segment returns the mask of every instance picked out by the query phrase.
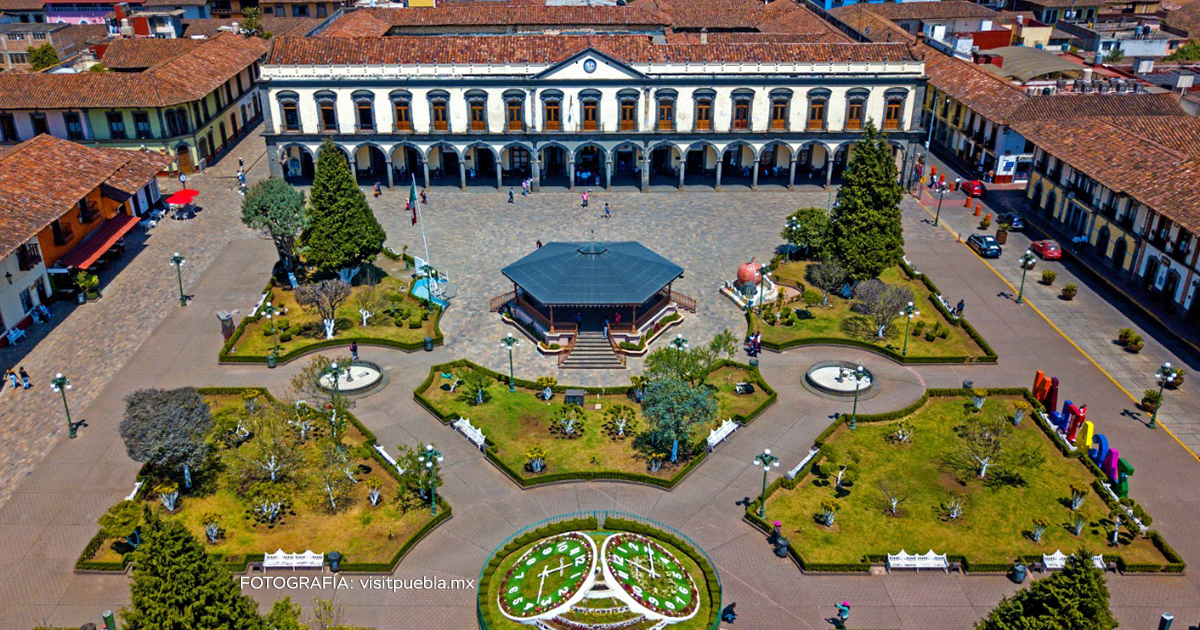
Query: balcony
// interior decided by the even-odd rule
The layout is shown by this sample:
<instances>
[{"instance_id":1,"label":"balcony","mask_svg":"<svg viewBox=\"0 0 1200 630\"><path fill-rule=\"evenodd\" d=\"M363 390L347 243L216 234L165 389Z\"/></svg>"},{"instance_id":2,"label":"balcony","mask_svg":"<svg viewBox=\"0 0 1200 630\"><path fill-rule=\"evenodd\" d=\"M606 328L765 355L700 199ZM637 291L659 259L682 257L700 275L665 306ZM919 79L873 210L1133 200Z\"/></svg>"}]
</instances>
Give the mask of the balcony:
<instances>
[{"instance_id":1,"label":"balcony","mask_svg":"<svg viewBox=\"0 0 1200 630\"><path fill-rule=\"evenodd\" d=\"M1132 213L1128 213L1116 219L1116 224L1121 228L1132 231L1134 223L1134 216Z\"/></svg>"},{"instance_id":2,"label":"balcony","mask_svg":"<svg viewBox=\"0 0 1200 630\"><path fill-rule=\"evenodd\" d=\"M786 119L771 119L769 126L770 131L786 131L788 127Z\"/></svg>"},{"instance_id":3,"label":"balcony","mask_svg":"<svg viewBox=\"0 0 1200 630\"><path fill-rule=\"evenodd\" d=\"M620 131L636 131L636 121L632 120L621 119L619 127Z\"/></svg>"},{"instance_id":4,"label":"balcony","mask_svg":"<svg viewBox=\"0 0 1200 630\"><path fill-rule=\"evenodd\" d=\"M75 236L71 228L63 227L60 229L53 232L53 243L58 246L63 246L71 242Z\"/></svg>"},{"instance_id":5,"label":"balcony","mask_svg":"<svg viewBox=\"0 0 1200 630\"><path fill-rule=\"evenodd\" d=\"M87 202L81 207L79 217L80 223L86 224L91 223L100 217L99 209L94 204Z\"/></svg>"},{"instance_id":6,"label":"balcony","mask_svg":"<svg viewBox=\"0 0 1200 630\"><path fill-rule=\"evenodd\" d=\"M28 245L23 245L17 250L18 266L21 271L29 271L42 261L40 253L36 247Z\"/></svg>"},{"instance_id":7,"label":"balcony","mask_svg":"<svg viewBox=\"0 0 1200 630\"><path fill-rule=\"evenodd\" d=\"M1099 214L1104 217L1111 220L1115 220L1117 215L1117 210L1116 206L1110 203L1106 203L1098 208Z\"/></svg>"},{"instance_id":8,"label":"balcony","mask_svg":"<svg viewBox=\"0 0 1200 630\"><path fill-rule=\"evenodd\" d=\"M1093 190L1085 187L1077 183L1073 183L1067 186L1068 192L1073 194L1075 200L1091 205L1093 204L1094 196Z\"/></svg>"},{"instance_id":9,"label":"balcony","mask_svg":"<svg viewBox=\"0 0 1200 630\"><path fill-rule=\"evenodd\" d=\"M675 127L673 120L658 120L657 123L656 130L659 132L673 132Z\"/></svg>"}]
</instances>

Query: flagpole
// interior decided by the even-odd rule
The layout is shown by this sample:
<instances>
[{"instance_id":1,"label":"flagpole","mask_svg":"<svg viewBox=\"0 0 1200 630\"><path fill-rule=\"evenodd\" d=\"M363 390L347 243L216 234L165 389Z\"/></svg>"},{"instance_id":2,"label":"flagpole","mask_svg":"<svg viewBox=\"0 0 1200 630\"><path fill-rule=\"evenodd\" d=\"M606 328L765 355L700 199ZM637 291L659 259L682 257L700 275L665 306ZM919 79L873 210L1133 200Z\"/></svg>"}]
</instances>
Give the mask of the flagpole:
<instances>
[{"instance_id":1,"label":"flagpole","mask_svg":"<svg viewBox=\"0 0 1200 630\"><path fill-rule=\"evenodd\" d=\"M426 265L432 266L430 262L428 246L424 228L423 217L423 213L417 200L414 197L413 201L417 212L424 249ZM415 190L415 173L412 176L412 189Z\"/></svg>"}]
</instances>

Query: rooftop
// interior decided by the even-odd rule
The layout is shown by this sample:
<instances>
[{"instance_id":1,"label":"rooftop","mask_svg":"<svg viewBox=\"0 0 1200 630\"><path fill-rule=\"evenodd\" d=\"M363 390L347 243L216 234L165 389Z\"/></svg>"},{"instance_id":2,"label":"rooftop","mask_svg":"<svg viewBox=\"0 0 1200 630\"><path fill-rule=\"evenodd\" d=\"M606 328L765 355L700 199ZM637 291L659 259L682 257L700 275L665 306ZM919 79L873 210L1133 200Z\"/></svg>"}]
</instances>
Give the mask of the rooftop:
<instances>
[{"instance_id":1,"label":"rooftop","mask_svg":"<svg viewBox=\"0 0 1200 630\"><path fill-rule=\"evenodd\" d=\"M547 305L618 305L641 304L684 273L683 268L636 242L550 242L501 270L503 274L540 302Z\"/></svg>"},{"instance_id":2,"label":"rooftop","mask_svg":"<svg viewBox=\"0 0 1200 630\"><path fill-rule=\"evenodd\" d=\"M1056 75L1071 73L1076 76L1082 73L1082 67L1064 59L1049 51L1025 46L1007 46L987 50L985 54L989 57L1002 57L1002 64L985 64L986 70L1004 78L1009 78L1024 82L1047 76L1058 79Z\"/></svg>"},{"instance_id":3,"label":"rooftop","mask_svg":"<svg viewBox=\"0 0 1200 630\"><path fill-rule=\"evenodd\" d=\"M0 24L0 34L4 34L16 32L21 33L48 33L68 28L68 25L60 23L53 24L43 23L21 23L8 23Z\"/></svg>"},{"instance_id":4,"label":"rooftop","mask_svg":"<svg viewBox=\"0 0 1200 630\"><path fill-rule=\"evenodd\" d=\"M1000 18L1000 13L976 3L960 0L941 0L943 1L921 2L886 3L871 5L870 10L880 16L894 21L913 20L934 20L964 18Z\"/></svg>"},{"instance_id":5,"label":"rooftop","mask_svg":"<svg viewBox=\"0 0 1200 630\"><path fill-rule=\"evenodd\" d=\"M9 148L0 155L0 250L5 256L35 236L51 222L61 217L89 193L102 185L109 186L127 194L134 193L171 162L171 157L155 152L92 148L54 137L48 134L41 134L25 142Z\"/></svg>"},{"instance_id":6,"label":"rooftop","mask_svg":"<svg viewBox=\"0 0 1200 630\"><path fill-rule=\"evenodd\" d=\"M205 44L206 40L185 38L181 39L167 39L144 37L137 38L120 38L111 40L100 61L107 67L113 70L144 70L153 66L168 63L183 55L187 54Z\"/></svg>"},{"instance_id":7,"label":"rooftop","mask_svg":"<svg viewBox=\"0 0 1200 630\"><path fill-rule=\"evenodd\" d=\"M286 35L304 35L321 24L325 20L316 18L302 18L267 16L263 16L261 21L264 31L271 33L275 36ZM235 23L240 25L244 23L244 19L234 18L211 18L207 19L186 19L182 20L184 27L183 37L213 37L226 31L220 27L230 27Z\"/></svg>"}]
</instances>

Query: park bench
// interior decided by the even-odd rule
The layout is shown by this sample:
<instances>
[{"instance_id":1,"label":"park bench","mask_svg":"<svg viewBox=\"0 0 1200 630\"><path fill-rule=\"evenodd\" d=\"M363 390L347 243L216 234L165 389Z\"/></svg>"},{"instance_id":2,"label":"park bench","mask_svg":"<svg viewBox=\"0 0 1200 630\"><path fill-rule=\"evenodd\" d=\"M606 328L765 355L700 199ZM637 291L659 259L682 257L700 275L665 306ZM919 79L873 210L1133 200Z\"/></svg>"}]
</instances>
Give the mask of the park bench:
<instances>
[{"instance_id":1,"label":"park bench","mask_svg":"<svg viewBox=\"0 0 1200 630\"><path fill-rule=\"evenodd\" d=\"M887 561L887 569L913 569L919 572L920 569L940 569L949 572L949 563L945 554L938 555L931 550L925 554L909 554L902 549L898 554L888 554Z\"/></svg>"},{"instance_id":2,"label":"park bench","mask_svg":"<svg viewBox=\"0 0 1200 630\"><path fill-rule=\"evenodd\" d=\"M789 479L795 479L798 474L799 474L800 470L804 468L820 450L818 446L813 446L805 457L800 462L797 466L789 470L786 476Z\"/></svg>"},{"instance_id":3,"label":"park bench","mask_svg":"<svg viewBox=\"0 0 1200 630\"><path fill-rule=\"evenodd\" d=\"M1061 550L1056 550L1055 554L1047 555L1043 554L1043 565L1046 570L1062 570L1065 566L1068 556L1062 553Z\"/></svg>"},{"instance_id":4,"label":"park bench","mask_svg":"<svg viewBox=\"0 0 1200 630\"><path fill-rule=\"evenodd\" d=\"M17 327L14 327L7 332L7 337L10 344L15 344L18 340L26 335L26 331Z\"/></svg>"},{"instance_id":5,"label":"park bench","mask_svg":"<svg viewBox=\"0 0 1200 630\"><path fill-rule=\"evenodd\" d=\"M481 450L483 450L486 444L486 438L480 429L472 425L469 419L461 418L451 425L458 430Z\"/></svg>"},{"instance_id":6,"label":"park bench","mask_svg":"<svg viewBox=\"0 0 1200 630\"><path fill-rule=\"evenodd\" d=\"M126 496L124 500L131 501L135 499L141 487L143 486L144 482L140 480L135 482L133 490L130 494Z\"/></svg>"},{"instance_id":7,"label":"park bench","mask_svg":"<svg viewBox=\"0 0 1200 630\"><path fill-rule=\"evenodd\" d=\"M710 452L721 442L738 429L741 425L731 419L727 419L716 429L711 430L707 440L707 447Z\"/></svg>"},{"instance_id":8,"label":"park bench","mask_svg":"<svg viewBox=\"0 0 1200 630\"><path fill-rule=\"evenodd\" d=\"M286 553L280 549L275 552L266 554L260 566L264 571L273 568L290 568L294 570L298 568L312 568L321 569L324 563L324 555L309 550L303 553Z\"/></svg>"},{"instance_id":9,"label":"park bench","mask_svg":"<svg viewBox=\"0 0 1200 630\"><path fill-rule=\"evenodd\" d=\"M376 444L374 447L387 462L391 465L402 475L406 470L399 468L398 463L385 449L382 445Z\"/></svg>"},{"instance_id":10,"label":"park bench","mask_svg":"<svg viewBox=\"0 0 1200 630\"><path fill-rule=\"evenodd\" d=\"M740 382L735 384L735 393L739 395L746 395L754 393L755 389L752 383Z\"/></svg>"}]
</instances>

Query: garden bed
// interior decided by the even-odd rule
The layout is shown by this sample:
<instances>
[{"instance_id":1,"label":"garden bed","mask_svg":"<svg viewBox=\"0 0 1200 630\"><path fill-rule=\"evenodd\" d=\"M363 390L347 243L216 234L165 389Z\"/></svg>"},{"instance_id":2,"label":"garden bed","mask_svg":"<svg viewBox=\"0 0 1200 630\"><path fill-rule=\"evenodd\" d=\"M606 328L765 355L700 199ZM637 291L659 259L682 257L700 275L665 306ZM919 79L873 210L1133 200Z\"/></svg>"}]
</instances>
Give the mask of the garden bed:
<instances>
[{"instance_id":1,"label":"garden bed","mask_svg":"<svg viewBox=\"0 0 1200 630\"><path fill-rule=\"evenodd\" d=\"M908 331L907 355L903 355L906 329L904 318L897 318L880 341L869 327L854 326L853 300L831 293L827 305L808 308L802 297L803 289L815 290L806 278L806 269L814 262L783 262L773 272L772 278L782 286L800 288L793 298L761 315L756 312L747 313L748 333L761 332L763 346L774 351L805 345L847 345L869 349L901 362L914 363L944 363L995 362L996 356L991 348L965 320L949 318L944 306L935 297L937 290L928 279L903 266L887 269L878 278L886 284L904 286L912 290L914 307L921 313L913 319ZM791 310L791 316L783 316L783 307ZM773 317L775 324L763 320Z\"/></svg>"},{"instance_id":2,"label":"garden bed","mask_svg":"<svg viewBox=\"0 0 1200 630\"><path fill-rule=\"evenodd\" d=\"M1024 390L992 391L979 413L965 411L971 399L965 390L935 390L909 414L859 415L854 432L841 422L822 436L822 452L792 481L780 479L769 487L765 521L757 517L758 500L747 511L747 519L765 531L771 531L767 521L782 520L784 535L794 541L792 552L804 571L866 571L871 563L883 563L888 553L934 551L964 563L966 570L1003 571L1018 559L1040 563L1042 554L1073 553L1083 546L1128 571L1182 571L1183 564L1155 531L1143 536L1134 535L1122 524L1119 547L1110 545L1112 500L1096 491L1096 474L1075 455L1064 455L1034 414L1027 414L1004 441L1006 452L1036 454L1029 463L992 464L985 479L963 466L961 427L990 418L1011 418L1015 402L1033 400L1016 394ZM853 463L858 478L839 492L833 482L838 465L821 465L829 452L837 455L839 464ZM1088 517L1080 535L1073 534L1072 486L1084 489L1080 513ZM839 506L832 527L822 522L823 505L833 500ZM912 429L909 442L897 442L893 434L902 421ZM954 496L964 499L961 516L951 519L947 507ZM887 510L889 494L904 497L895 516ZM1036 519L1045 519L1045 528L1036 542L1033 535Z\"/></svg>"},{"instance_id":3,"label":"garden bed","mask_svg":"<svg viewBox=\"0 0 1200 630\"><path fill-rule=\"evenodd\" d=\"M583 431L578 437L568 438L552 432L553 421L562 416L564 392L571 386L555 385L550 401L542 400L542 390L535 383L518 380L515 392L509 393L507 376L492 372L467 361L433 366L429 378L415 390L414 397L445 423L467 417L487 438L486 456L520 485L528 486L559 481L602 479L635 481L663 487L672 487L705 458L704 439L712 427L697 430L691 445L681 445L679 462L666 462L657 470L651 471L649 456L634 446L635 434L647 426L639 406L630 395L631 387L588 388L582 413ZM748 423L773 402L776 396L754 368L726 361L710 374L707 384L713 388L718 404L718 422L731 418ZM606 428L607 410L621 404L633 412L636 425L624 439L615 439ZM451 392L455 380L466 381L472 372L486 379L486 402L477 406L467 399L465 385ZM530 448L544 449L546 468L536 473L528 468ZM754 384L754 392L746 395L734 394L737 382L748 382Z\"/></svg>"},{"instance_id":4,"label":"garden bed","mask_svg":"<svg viewBox=\"0 0 1200 630\"><path fill-rule=\"evenodd\" d=\"M345 571L390 571L424 535L450 516L449 505L439 498L439 515L432 517L428 505L403 504L396 500L401 492L401 479L393 468L375 451L375 437L349 414L342 440L356 481L332 513L315 479L298 473L284 488L290 499L282 517L271 524L255 518L228 462L234 448L217 449L218 464L197 475L194 489L182 493L174 511L168 512L159 499L150 476L142 475L143 485L133 501L138 512L146 505L166 518L180 521L200 540L206 540L205 522L208 514L217 514L222 532L216 543L209 543L210 552L236 572L244 569L249 562L262 560L262 554L280 549L293 553L311 550L320 553L341 552ZM123 571L132 550L122 537L100 531L77 561L77 570ZM226 427L221 418L238 413L245 407L243 392L259 391L258 401L278 405L265 391L251 388L215 388L200 391L209 403L216 420L214 434ZM322 454L319 446L320 428L314 435L296 447L302 460L300 472L315 467ZM370 486L377 484L383 496L378 505L371 505L368 496ZM237 448L245 448L251 438Z\"/></svg>"}]
</instances>

